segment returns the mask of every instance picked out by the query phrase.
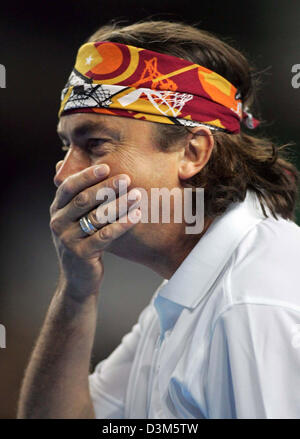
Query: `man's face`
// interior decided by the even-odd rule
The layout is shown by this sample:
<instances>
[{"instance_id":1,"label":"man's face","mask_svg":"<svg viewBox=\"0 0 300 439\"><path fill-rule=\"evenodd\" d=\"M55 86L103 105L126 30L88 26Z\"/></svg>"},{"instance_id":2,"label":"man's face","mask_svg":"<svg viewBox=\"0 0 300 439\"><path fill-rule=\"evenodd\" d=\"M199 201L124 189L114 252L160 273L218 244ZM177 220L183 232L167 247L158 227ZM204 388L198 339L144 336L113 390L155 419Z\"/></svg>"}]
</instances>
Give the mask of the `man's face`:
<instances>
[{"instance_id":1,"label":"man's face","mask_svg":"<svg viewBox=\"0 0 300 439\"><path fill-rule=\"evenodd\" d=\"M151 188L168 188L181 187L178 175L179 151L169 153L161 152L157 147L155 124L145 121L139 121L128 118L87 113L79 113L63 116L60 120L58 127L58 132L63 142L68 147L63 163L58 164L54 182L58 186L69 176L93 165L104 163L108 164L110 168L109 177L119 174L128 174L131 179L130 188L144 188L148 193L149 201ZM179 224L155 224L141 222L128 232L113 242L108 251L135 260L135 255L142 253L147 249L152 248L155 254L164 241L168 243L168 235L174 234L174 226L179 230Z\"/></svg>"}]
</instances>

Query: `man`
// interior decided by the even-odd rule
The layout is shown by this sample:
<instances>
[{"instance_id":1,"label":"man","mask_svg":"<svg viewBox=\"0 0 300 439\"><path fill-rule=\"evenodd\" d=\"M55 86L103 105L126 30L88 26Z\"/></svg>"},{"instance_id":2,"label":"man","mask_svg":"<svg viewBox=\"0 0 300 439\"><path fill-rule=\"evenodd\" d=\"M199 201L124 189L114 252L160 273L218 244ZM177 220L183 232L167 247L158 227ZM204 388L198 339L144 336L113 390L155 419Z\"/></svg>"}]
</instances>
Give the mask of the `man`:
<instances>
[{"instance_id":1,"label":"man","mask_svg":"<svg viewBox=\"0 0 300 439\"><path fill-rule=\"evenodd\" d=\"M300 228L292 221L296 197L297 170L279 155L272 142L245 133L243 123L252 129L258 124L246 108L253 100L255 85L247 60L237 51L212 35L184 24L159 21L140 23L125 27L107 26L98 30L79 50L74 69L62 94L58 132L67 151L65 159L57 164L55 182L58 188L51 210L51 228L61 268L60 281L27 369L20 396L19 418L267 418L300 416L300 297L298 283L298 261L300 257ZM102 256L104 251L144 264L162 276L164 280L130 332L112 354L89 373L99 294L104 270ZM141 221L150 208L142 204L142 193L150 195L153 188L178 189L180 194L187 188L204 188L205 211L202 231L186 233L186 221L175 222L175 203L171 210L171 222ZM120 180L130 188L128 205L118 204L127 194L122 193ZM116 217L110 222L107 213L116 210ZM104 204L104 192L109 194Z\"/></svg>"}]
</instances>

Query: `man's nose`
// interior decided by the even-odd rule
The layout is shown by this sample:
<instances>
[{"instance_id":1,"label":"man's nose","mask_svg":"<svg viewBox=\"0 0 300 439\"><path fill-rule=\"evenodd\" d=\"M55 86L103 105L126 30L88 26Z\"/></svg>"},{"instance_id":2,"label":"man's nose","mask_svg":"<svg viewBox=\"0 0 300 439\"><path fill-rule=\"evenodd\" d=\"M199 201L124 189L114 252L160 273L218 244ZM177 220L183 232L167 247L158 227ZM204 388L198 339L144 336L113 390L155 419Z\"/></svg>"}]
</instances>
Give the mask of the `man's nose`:
<instances>
[{"instance_id":1,"label":"man's nose","mask_svg":"<svg viewBox=\"0 0 300 439\"><path fill-rule=\"evenodd\" d=\"M56 166L56 173L54 177L54 183L58 188L67 177L76 173L86 168L90 165L89 159L80 151L74 148L70 148L63 161L58 162Z\"/></svg>"}]
</instances>

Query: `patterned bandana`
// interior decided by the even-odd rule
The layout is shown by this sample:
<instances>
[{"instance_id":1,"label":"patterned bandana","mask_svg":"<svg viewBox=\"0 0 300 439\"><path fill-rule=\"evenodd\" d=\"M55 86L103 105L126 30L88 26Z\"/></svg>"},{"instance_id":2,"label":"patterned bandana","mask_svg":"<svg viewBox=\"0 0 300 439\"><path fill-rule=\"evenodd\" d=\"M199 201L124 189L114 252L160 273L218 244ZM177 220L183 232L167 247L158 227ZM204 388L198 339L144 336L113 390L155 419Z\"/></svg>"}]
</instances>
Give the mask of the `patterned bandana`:
<instances>
[{"instance_id":1,"label":"patterned bandana","mask_svg":"<svg viewBox=\"0 0 300 439\"><path fill-rule=\"evenodd\" d=\"M236 133L240 132L240 122L244 119L248 128L255 128L259 123L247 110L243 111L239 92L233 85L220 75L206 68L183 59L123 44L108 42L90 42L81 46L78 52L75 66L61 95L61 105L58 116L72 112L90 112L134 118L167 124L183 125L192 127L205 125L214 130Z\"/></svg>"}]
</instances>

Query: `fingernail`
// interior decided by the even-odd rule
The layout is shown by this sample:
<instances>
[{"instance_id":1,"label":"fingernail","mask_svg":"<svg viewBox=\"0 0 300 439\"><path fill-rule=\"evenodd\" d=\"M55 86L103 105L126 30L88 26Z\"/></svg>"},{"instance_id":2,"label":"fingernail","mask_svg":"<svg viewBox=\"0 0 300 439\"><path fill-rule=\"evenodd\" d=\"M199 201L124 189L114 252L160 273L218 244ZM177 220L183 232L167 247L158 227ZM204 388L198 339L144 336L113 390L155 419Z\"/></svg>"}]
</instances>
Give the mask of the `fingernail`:
<instances>
[{"instance_id":1,"label":"fingernail","mask_svg":"<svg viewBox=\"0 0 300 439\"><path fill-rule=\"evenodd\" d=\"M141 199L141 192L137 189L133 189L129 192L128 197L130 201L137 201Z\"/></svg>"},{"instance_id":2,"label":"fingernail","mask_svg":"<svg viewBox=\"0 0 300 439\"><path fill-rule=\"evenodd\" d=\"M136 209L133 213L134 217L138 218L141 217L141 211L138 209Z\"/></svg>"},{"instance_id":3,"label":"fingernail","mask_svg":"<svg viewBox=\"0 0 300 439\"><path fill-rule=\"evenodd\" d=\"M121 185L127 185L127 187L130 183L130 178L126 174L122 174L113 181L113 185L117 190L119 187L121 182Z\"/></svg>"},{"instance_id":4,"label":"fingernail","mask_svg":"<svg viewBox=\"0 0 300 439\"><path fill-rule=\"evenodd\" d=\"M108 174L109 170L109 169L108 165L104 164L98 166L94 169L94 173L97 178L99 178L103 177Z\"/></svg>"}]
</instances>

